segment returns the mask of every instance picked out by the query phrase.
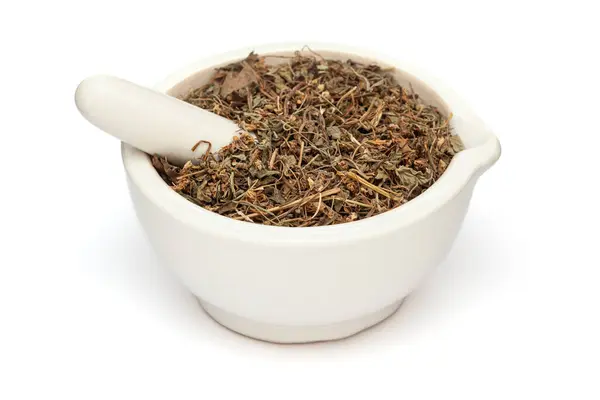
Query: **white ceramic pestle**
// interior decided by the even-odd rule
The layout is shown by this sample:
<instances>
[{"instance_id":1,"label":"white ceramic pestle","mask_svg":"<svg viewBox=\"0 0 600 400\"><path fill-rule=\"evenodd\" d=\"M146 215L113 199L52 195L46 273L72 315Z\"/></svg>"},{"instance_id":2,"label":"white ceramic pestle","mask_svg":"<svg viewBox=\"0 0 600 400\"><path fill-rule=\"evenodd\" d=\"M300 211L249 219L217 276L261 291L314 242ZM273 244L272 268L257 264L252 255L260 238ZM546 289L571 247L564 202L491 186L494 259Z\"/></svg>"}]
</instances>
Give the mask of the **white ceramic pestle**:
<instances>
[{"instance_id":1,"label":"white ceramic pestle","mask_svg":"<svg viewBox=\"0 0 600 400\"><path fill-rule=\"evenodd\" d=\"M192 151L193 147L201 140L212 143L211 151L215 151L230 143L234 135L239 134L240 129L234 122L173 97L119 78L105 75L98 75L87 78L80 83L75 94L75 102L81 114L92 124L122 141L149 154L159 154L168 158L171 163L182 165L187 161L204 153L208 147L204 142Z\"/></svg>"}]
</instances>

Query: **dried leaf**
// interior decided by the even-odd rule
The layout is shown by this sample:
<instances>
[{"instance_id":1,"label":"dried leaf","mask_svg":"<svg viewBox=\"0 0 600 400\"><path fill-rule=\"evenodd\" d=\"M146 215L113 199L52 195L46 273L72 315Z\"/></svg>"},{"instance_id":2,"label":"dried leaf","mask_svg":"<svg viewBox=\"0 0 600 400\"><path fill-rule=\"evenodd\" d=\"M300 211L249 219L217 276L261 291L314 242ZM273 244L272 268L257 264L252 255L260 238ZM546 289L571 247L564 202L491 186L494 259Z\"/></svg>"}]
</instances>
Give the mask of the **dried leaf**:
<instances>
[{"instance_id":1,"label":"dried leaf","mask_svg":"<svg viewBox=\"0 0 600 400\"><path fill-rule=\"evenodd\" d=\"M464 145L460 137L458 136L450 136L447 140L450 146L450 154L453 155L463 150L464 150Z\"/></svg>"},{"instance_id":2,"label":"dried leaf","mask_svg":"<svg viewBox=\"0 0 600 400\"><path fill-rule=\"evenodd\" d=\"M295 156L293 155L283 155L279 157L281 158L280 159L287 168L290 168L298 164Z\"/></svg>"},{"instance_id":3,"label":"dried leaf","mask_svg":"<svg viewBox=\"0 0 600 400\"><path fill-rule=\"evenodd\" d=\"M429 178L423 173L415 170L409 167L404 166L400 166L394 171L399 180L400 184L410 187L427 184L429 182Z\"/></svg>"},{"instance_id":4,"label":"dried leaf","mask_svg":"<svg viewBox=\"0 0 600 400\"><path fill-rule=\"evenodd\" d=\"M342 133L340 128L336 126L331 126L327 128L327 132L330 138L336 140L341 138L341 133Z\"/></svg>"},{"instance_id":5,"label":"dried leaf","mask_svg":"<svg viewBox=\"0 0 600 400\"><path fill-rule=\"evenodd\" d=\"M281 76L288 83L293 81L293 78L291 70L284 68L279 71L279 76Z\"/></svg>"},{"instance_id":6,"label":"dried leaf","mask_svg":"<svg viewBox=\"0 0 600 400\"><path fill-rule=\"evenodd\" d=\"M390 180L390 179L389 175L384 171L385 170L379 169L376 176L375 177L376 180L380 180L385 181Z\"/></svg>"},{"instance_id":7,"label":"dried leaf","mask_svg":"<svg viewBox=\"0 0 600 400\"><path fill-rule=\"evenodd\" d=\"M225 97L234 92L241 89L246 87L252 83L257 81L256 75L252 67L246 64L239 73L229 72L226 77L221 87L220 92L221 97Z\"/></svg>"},{"instance_id":8,"label":"dried leaf","mask_svg":"<svg viewBox=\"0 0 600 400\"><path fill-rule=\"evenodd\" d=\"M285 199L279 190L275 187L273 189L273 194L272 192L271 198L275 203L279 204L283 204L286 202Z\"/></svg>"},{"instance_id":9,"label":"dried leaf","mask_svg":"<svg viewBox=\"0 0 600 400\"><path fill-rule=\"evenodd\" d=\"M256 173L256 177L259 179L263 179L263 178L271 176L275 176L280 175L280 172L279 171L269 170L261 170Z\"/></svg>"},{"instance_id":10,"label":"dried leaf","mask_svg":"<svg viewBox=\"0 0 600 400\"><path fill-rule=\"evenodd\" d=\"M163 174L165 173L163 164L160 160L159 156L155 155L153 155L151 159L151 161L154 167L159 173Z\"/></svg>"}]
</instances>

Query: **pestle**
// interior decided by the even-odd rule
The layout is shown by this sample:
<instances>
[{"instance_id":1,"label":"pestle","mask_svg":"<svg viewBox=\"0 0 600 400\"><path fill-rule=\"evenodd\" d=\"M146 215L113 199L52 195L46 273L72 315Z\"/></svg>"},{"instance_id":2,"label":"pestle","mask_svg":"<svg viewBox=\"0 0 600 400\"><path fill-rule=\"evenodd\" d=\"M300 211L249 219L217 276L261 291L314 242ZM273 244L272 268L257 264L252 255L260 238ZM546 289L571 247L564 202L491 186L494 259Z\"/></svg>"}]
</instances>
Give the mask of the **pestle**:
<instances>
[{"instance_id":1,"label":"pestle","mask_svg":"<svg viewBox=\"0 0 600 400\"><path fill-rule=\"evenodd\" d=\"M158 154L166 157L174 164L183 165L186 161L197 157L206 151L207 145L198 146L195 151L191 150L200 140L212 143L211 151L216 151L231 142L234 136L240 132L240 128L232 121L168 95L114 76L99 75L86 78L78 85L75 95L75 102L80 113L92 124L122 141L149 154Z\"/></svg>"}]
</instances>

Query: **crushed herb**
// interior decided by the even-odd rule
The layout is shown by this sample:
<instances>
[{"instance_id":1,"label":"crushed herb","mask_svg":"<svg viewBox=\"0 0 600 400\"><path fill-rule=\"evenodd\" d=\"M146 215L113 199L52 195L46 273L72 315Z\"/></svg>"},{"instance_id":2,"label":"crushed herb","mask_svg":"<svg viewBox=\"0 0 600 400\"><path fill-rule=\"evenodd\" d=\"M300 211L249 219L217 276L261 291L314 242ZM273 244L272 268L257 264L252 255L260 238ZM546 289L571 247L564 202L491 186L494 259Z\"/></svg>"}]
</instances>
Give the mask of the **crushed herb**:
<instances>
[{"instance_id":1,"label":"crushed herb","mask_svg":"<svg viewBox=\"0 0 600 400\"><path fill-rule=\"evenodd\" d=\"M183 100L236 122L243 132L230 144L214 153L209 152L178 167L158 155L152 157L153 165L168 185L188 200L208 210L238 220L269 225L297 227L332 225L364 219L397 207L416 197L432 185L444 172L455 154L463 149L460 137L451 135L450 116L444 116L437 108L423 103L418 95L398 84L389 70L352 61L337 61L325 59L316 54L308 56L298 53L275 65L270 65L263 56L252 53L245 59L218 69L207 84L190 92Z\"/></svg>"}]
</instances>

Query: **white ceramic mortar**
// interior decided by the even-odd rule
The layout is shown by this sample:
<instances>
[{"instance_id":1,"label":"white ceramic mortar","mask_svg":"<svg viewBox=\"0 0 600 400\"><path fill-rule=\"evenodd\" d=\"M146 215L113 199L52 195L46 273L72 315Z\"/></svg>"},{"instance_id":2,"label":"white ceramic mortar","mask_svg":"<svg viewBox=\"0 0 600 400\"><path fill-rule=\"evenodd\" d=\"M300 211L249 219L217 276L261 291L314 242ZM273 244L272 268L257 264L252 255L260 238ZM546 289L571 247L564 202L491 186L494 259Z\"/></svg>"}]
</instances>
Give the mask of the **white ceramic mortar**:
<instances>
[{"instance_id":1,"label":"white ceramic mortar","mask_svg":"<svg viewBox=\"0 0 600 400\"><path fill-rule=\"evenodd\" d=\"M500 146L496 137L454 92L407 61L389 59L365 50L330 44L309 44L311 49L328 58L373 62L397 68L396 77L402 86L410 83L424 101L435 105L446 113L454 113L450 124L466 145L466 150L456 155L441 178L423 194L398 208L364 220L332 226L300 228L274 227L234 220L208 211L186 200L167 186L153 168L148 155L126 144L122 144L122 155L132 199L139 219L160 260L175 272L182 281L200 301L203 308L219 323L241 334L268 341L285 343L308 342L343 338L363 330L385 319L396 311L405 297L414 290L426 273L443 260L449 251L462 223L477 179L500 157ZM201 61L179 71L154 87L173 96L183 95L207 81L215 67L243 59L253 50L259 54L288 53L302 48L306 43L289 43L241 49Z\"/></svg>"}]
</instances>

